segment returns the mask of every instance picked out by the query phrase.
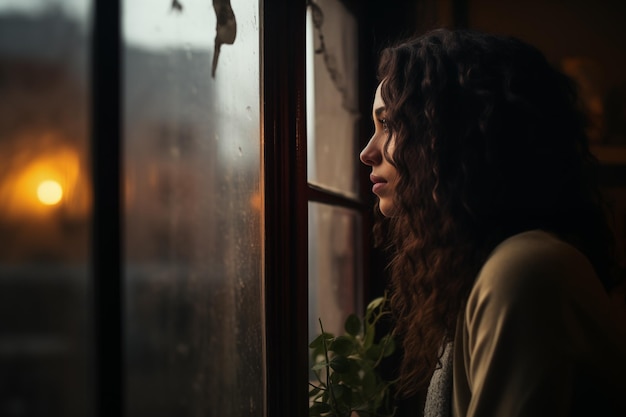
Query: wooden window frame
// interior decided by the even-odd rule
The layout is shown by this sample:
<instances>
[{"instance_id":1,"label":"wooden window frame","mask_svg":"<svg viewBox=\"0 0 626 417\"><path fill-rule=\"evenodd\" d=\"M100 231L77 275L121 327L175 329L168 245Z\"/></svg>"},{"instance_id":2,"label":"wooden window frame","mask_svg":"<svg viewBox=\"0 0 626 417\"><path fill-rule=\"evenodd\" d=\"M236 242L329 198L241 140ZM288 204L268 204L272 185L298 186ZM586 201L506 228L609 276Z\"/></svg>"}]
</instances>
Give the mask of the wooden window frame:
<instances>
[{"instance_id":1,"label":"wooden window frame","mask_svg":"<svg viewBox=\"0 0 626 417\"><path fill-rule=\"evenodd\" d=\"M304 0L272 0L263 2L262 45L262 131L265 203L265 286L266 416L307 415L308 390L306 383L308 377L307 360L307 261L306 251L307 245L307 210L304 192L306 185L305 39L306 4Z\"/></svg>"},{"instance_id":2,"label":"wooden window frame","mask_svg":"<svg viewBox=\"0 0 626 417\"><path fill-rule=\"evenodd\" d=\"M359 196L355 200L307 181L306 90L306 0L276 0L265 2L263 13L263 93L263 139L265 191L265 279L267 416L308 415L308 242L308 202L316 202L358 211L361 215L362 243L360 248L362 263L370 259L373 196L367 179L370 171L362 164L359 169ZM362 133L372 129L369 113L372 98L361 95L359 107L362 115L359 127L360 147L365 145L368 136ZM356 1L342 1L359 22L359 40L367 39L367 23L362 17L363 7ZM360 68L372 68L372 57L367 42L359 42ZM370 274L372 265L363 265L363 303L372 293ZM359 80L359 91L374 91L373 77L362 76Z\"/></svg>"},{"instance_id":3,"label":"wooden window frame","mask_svg":"<svg viewBox=\"0 0 626 417\"><path fill-rule=\"evenodd\" d=\"M122 167L121 145L122 141L121 22L121 0L93 1L93 23L91 45L90 75L91 93L91 152L93 195L92 238L92 274L93 278L94 368L94 416L125 415L125 385L123 309L124 304L122 262L123 245L122 228L122 195L121 191Z\"/></svg>"}]
</instances>

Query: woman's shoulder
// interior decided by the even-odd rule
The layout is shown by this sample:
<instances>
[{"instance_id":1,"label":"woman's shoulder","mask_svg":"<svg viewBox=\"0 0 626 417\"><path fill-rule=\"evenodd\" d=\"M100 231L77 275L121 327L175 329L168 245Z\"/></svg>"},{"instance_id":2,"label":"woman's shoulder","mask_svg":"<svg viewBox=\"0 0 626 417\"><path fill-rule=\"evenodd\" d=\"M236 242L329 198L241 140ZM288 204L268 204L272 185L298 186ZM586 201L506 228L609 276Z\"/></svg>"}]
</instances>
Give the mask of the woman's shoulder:
<instances>
[{"instance_id":1,"label":"woman's shoulder","mask_svg":"<svg viewBox=\"0 0 626 417\"><path fill-rule=\"evenodd\" d=\"M590 398L578 397L572 400L577 407L591 399L598 398L616 405L616 409L622 410L624 406L621 398L626 387L626 334L623 327L614 320L608 296L587 258L573 246L553 235L542 231L531 231L510 237L495 248L478 274L462 317L457 326L455 341L455 360L465 366L455 366L455 400L460 408L467 410L471 401L485 407L511 405L516 411L545 406L536 402L554 389L552 406L559 407L558 391L568 397L580 383L584 390L589 386L597 391L584 391ZM494 402L493 398L499 398L507 402ZM509 392L505 396L494 393Z\"/></svg>"},{"instance_id":2,"label":"woman's shoulder","mask_svg":"<svg viewBox=\"0 0 626 417\"><path fill-rule=\"evenodd\" d=\"M488 294L493 300L506 303L533 302L540 293L542 297L569 297L575 294L590 293L603 298L604 290L588 258L572 245L549 233L539 230L533 230L514 235L503 241L493 250L478 274L470 298Z\"/></svg>"}]
</instances>

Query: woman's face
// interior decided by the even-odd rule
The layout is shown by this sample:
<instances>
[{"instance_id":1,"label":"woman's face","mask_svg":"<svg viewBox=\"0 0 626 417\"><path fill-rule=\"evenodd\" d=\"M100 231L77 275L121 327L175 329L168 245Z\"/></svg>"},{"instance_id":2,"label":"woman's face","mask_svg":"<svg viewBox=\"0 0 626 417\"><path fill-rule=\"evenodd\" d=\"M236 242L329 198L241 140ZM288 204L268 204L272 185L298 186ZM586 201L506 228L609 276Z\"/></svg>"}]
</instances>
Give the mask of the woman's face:
<instances>
[{"instance_id":1,"label":"woman's face","mask_svg":"<svg viewBox=\"0 0 626 417\"><path fill-rule=\"evenodd\" d=\"M361 161L372 168L370 179L374 184L372 188L373 193L379 197L379 206L381 213L387 217L393 216L395 211L394 194L394 190L398 175L396 169L385 156L384 148L389 134L386 121L386 117L385 104L382 99L381 94L381 83L377 88L373 104L372 114L375 130L373 135L366 147L362 150L360 157ZM392 136L387 150L389 155L393 155L394 141L394 137Z\"/></svg>"}]
</instances>

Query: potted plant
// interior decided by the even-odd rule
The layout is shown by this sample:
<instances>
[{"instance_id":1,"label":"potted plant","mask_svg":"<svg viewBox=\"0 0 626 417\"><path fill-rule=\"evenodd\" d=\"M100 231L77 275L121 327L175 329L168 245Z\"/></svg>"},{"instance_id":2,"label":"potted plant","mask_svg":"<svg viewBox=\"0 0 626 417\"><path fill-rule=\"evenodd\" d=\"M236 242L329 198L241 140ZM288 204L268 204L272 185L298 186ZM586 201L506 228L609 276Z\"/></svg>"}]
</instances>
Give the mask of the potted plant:
<instances>
[{"instance_id":1,"label":"potted plant","mask_svg":"<svg viewBox=\"0 0 626 417\"><path fill-rule=\"evenodd\" d=\"M388 334L376 335L376 326L380 319L389 314L387 295L374 299L367 307L363 319L352 313L346 320L344 327L346 333L336 336L324 331L321 319L320 324L321 333L309 344L313 364L311 368L315 378L310 384L309 399L310 397L309 416L332 417L355 417L379 416L392 417L395 413L392 396L392 388L395 381L386 380L381 374L379 365L383 359L393 354L396 349L396 344L392 335Z\"/></svg>"}]
</instances>

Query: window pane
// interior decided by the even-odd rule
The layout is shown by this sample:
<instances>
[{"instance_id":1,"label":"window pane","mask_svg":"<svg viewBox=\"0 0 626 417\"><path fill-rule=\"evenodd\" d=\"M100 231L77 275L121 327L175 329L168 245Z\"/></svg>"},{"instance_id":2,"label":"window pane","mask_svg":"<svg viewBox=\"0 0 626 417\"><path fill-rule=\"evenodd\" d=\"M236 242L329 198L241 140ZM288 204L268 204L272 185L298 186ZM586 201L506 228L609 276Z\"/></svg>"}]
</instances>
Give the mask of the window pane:
<instances>
[{"instance_id":1,"label":"window pane","mask_svg":"<svg viewBox=\"0 0 626 417\"><path fill-rule=\"evenodd\" d=\"M357 176L358 167L357 130L360 115L358 111L358 44L356 19L348 12L339 0L317 0L308 8L307 25L307 133L308 142L307 169L309 182L355 197L358 193Z\"/></svg>"},{"instance_id":2,"label":"window pane","mask_svg":"<svg viewBox=\"0 0 626 417\"><path fill-rule=\"evenodd\" d=\"M361 216L358 212L322 204L309 202L309 339L320 333L319 319L321 319L325 330L336 335L343 333L344 322L348 315L362 311L360 304L362 289L362 277L360 253L361 239Z\"/></svg>"},{"instance_id":3,"label":"window pane","mask_svg":"<svg viewBox=\"0 0 626 417\"><path fill-rule=\"evenodd\" d=\"M0 416L90 416L93 410L92 381L93 374L89 358L92 348L89 315L91 308L89 255L91 210L90 206L89 135L88 34L90 30L88 13L91 1L5 1L0 2L0 237L0 373Z\"/></svg>"},{"instance_id":4,"label":"window pane","mask_svg":"<svg viewBox=\"0 0 626 417\"><path fill-rule=\"evenodd\" d=\"M125 145L126 207L125 213L127 318L128 416L262 416L264 407L262 272L262 203L261 186L259 5L256 1L240 0L231 2L235 20L220 22L219 35L224 42L212 77L216 32L216 13L209 1L187 0L169 11L163 2L129 0L124 2ZM215 2L224 17L229 13L228 1Z\"/></svg>"}]
</instances>

